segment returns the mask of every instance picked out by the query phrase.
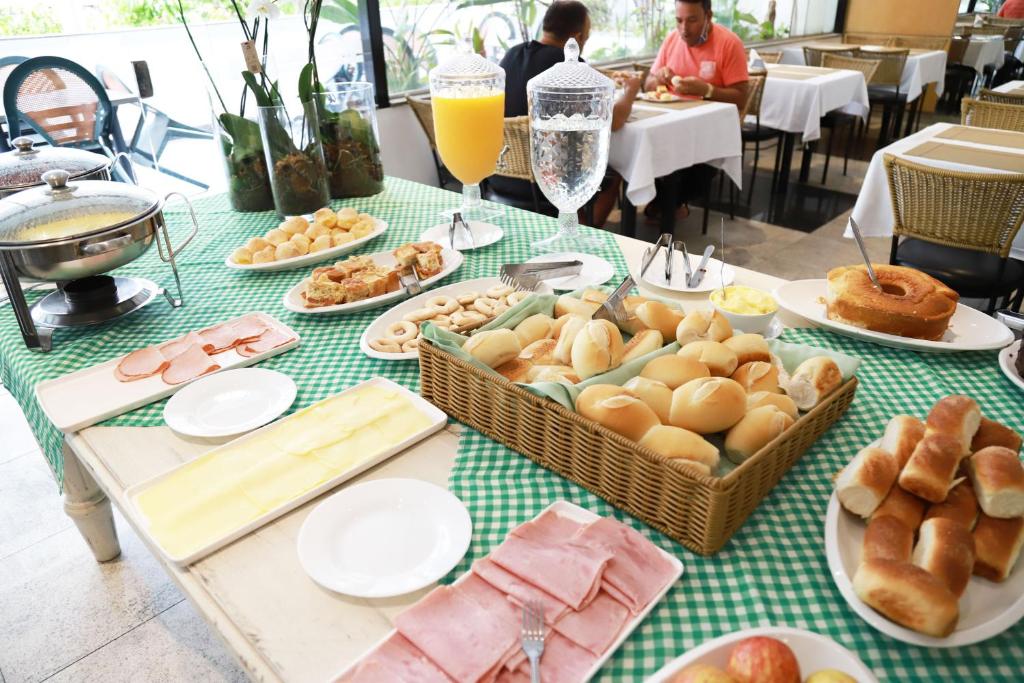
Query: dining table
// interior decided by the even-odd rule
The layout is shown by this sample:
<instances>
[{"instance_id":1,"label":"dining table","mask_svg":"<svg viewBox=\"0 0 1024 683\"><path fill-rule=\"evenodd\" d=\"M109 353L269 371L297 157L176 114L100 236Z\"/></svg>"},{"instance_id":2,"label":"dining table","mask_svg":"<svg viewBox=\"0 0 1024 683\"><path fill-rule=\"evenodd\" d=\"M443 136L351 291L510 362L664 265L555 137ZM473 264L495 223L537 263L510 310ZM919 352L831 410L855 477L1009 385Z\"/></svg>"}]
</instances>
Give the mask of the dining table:
<instances>
[{"instance_id":1,"label":"dining table","mask_svg":"<svg viewBox=\"0 0 1024 683\"><path fill-rule=\"evenodd\" d=\"M1005 60L1004 39L1002 35L971 35L963 59L963 63L973 68L979 75L983 75L986 66L991 65L996 69L1000 68Z\"/></svg>"},{"instance_id":2,"label":"dining table","mask_svg":"<svg viewBox=\"0 0 1024 683\"><path fill-rule=\"evenodd\" d=\"M993 88L993 91L1008 94L1019 95L1024 96L1024 80L1012 80L1014 81L1009 81Z\"/></svg>"},{"instance_id":3,"label":"dining table","mask_svg":"<svg viewBox=\"0 0 1024 683\"><path fill-rule=\"evenodd\" d=\"M263 361L259 366L288 374L298 386L293 409L299 409L371 377L384 376L414 391L419 387L418 362L372 359L359 351L359 336L381 309L341 315L309 315L285 310L281 297L307 271L245 272L226 268L224 259L238 245L278 224L274 212L236 213L219 193L194 200L200 233L177 260L186 294L185 306L174 310L158 301L135 313L100 326L58 331L50 354L33 353L23 345L11 310L0 307L0 378L22 408L65 497L65 508L100 563L118 557L119 546L112 508L116 508L253 681L330 681L391 631L396 615L423 596L429 588L392 598L354 598L323 589L304 572L296 552L298 534L309 513L337 489L300 506L192 564L180 566L165 559L125 490L202 455L218 443L175 435L163 422L161 400L81 430L62 434L49 423L34 394L36 384L250 311L268 312L294 329L302 340L295 349ZM1019 624L980 644L953 649L909 647L874 630L845 604L827 566L822 527L835 473L860 449L882 432L890 416L903 413L923 416L937 399L953 391L972 393L988 416L1024 432L1019 390L1000 374L993 351L935 355L883 347L811 327L808 322L781 311L782 340L859 357L857 397L844 416L805 453L717 555L699 556L583 489L470 428L455 423L339 487L382 478L413 478L446 487L466 505L472 520L472 540L467 555L442 582L448 584L499 543L513 526L531 519L554 501L565 500L624 522L684 563L684 574L597 674L598 681L642 680L675 657L714 637L748 628L775 624L807 629L828 636L855 653L883 680L1006 680L1024 662L1024 625ZM339 203L388 221L388 230L359 253L386 251L417 238L441 210L458 204L457 194L405 180L387 177L383 193ZM496 244L466 252L463 265L438 285L497 274L499 265L528 258L531 242L556 230L555 219L495 204L506 236ZM687 310L707 306L707 294L679 293L645 284L637 270L649 243L582 226L583 233L603 239L602 255L615 267L614 285L628 273L638 279L641 293L665 297ZM785 282L779 278L737 266L735 282L770 292ZM120 272L168 280L154 251L121 268ZM188 210L173 204L164 210L172 234L186 227Z\"/></svg>"}]
</instances>

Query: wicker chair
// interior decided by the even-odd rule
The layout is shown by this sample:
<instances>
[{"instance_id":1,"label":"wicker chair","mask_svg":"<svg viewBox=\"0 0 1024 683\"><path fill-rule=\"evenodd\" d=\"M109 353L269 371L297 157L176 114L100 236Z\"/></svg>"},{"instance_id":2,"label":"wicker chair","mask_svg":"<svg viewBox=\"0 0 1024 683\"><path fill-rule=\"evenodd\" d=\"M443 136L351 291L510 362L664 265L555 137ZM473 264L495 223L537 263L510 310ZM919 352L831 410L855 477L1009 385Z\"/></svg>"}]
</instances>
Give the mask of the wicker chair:
<instances>
[{"instance_id":1,"label":"wicker chair","mask_svg":"<svg viewBox=\"0 0 1024 683\"><path fill-rule=\"evenodd\" d=\"M898 138L907 102L907 94L900 91L902 76L910 49L878 51L859 49L854 57L858 59L877 61L878 65L874 75L868 83L870 109L868 119L869 126L875 105L881 105L883 112L877 147L884 147L892 139Z\"/></svg>"},{"instance_id":2,"label":"wicker chair","mask_svg":"<svg viewBox=\"0 0 1024 683\"><path fill-rule=\"evenodd\" d=\"M962 36L952 36L947 53L944 90L937 104L937 108L950 113L958 113L961 100L972 92L978 75L973 66L964 64L964 59L970 40Z\"/></svg>"},{"instance_id":3,"label":"wicker chair","mask_svg":"<svg viewBox=\"0 0 1024 683\"><path fill-rule=\"evenodd\" d=\"M861 121L860 117L848 114L836 110L827 113L822 119L821 126L831 130L822 177L822 185L826 183L833 146L838 131L842 128L846 128L846 144L844 153L843 176L847 175L848 163L852 150L857 124ZM825 54L822 65L827 68L843 69L862 72L866 83L870 83L879 65L878 61L839 56L834 54Z\"/></svg>"},{"instance_id":4,"label":"wicker chair","mask_svg":"<svg viewBox=\"0 0 1024 683\"><path fill-rule=\"evenodd\" d=\"M980 26L974 26L972 30L972 35L983 35L987 36L998 35L1005 35L1007 27L995 25L987 24Z\"/></svg>"},{"instance_id":5,"label":"wicker chair","mask_svg":"<svg viewBox=\"0 0 1024 683\"><path fill-rule=\"evenodd\" d=\"M1024 107L1024 95L1013 94L1000 92L982 87L977 96L977 100L984 102L993 102L997 103Z\"/></svg>"},{"instance_id":6,"label":"wicker chair","mask_svg":"<svg viewBox=\"0 0 1024 683\"><path fill-rule=\"evenodd\" d=\"M758 51L759 56L765 64L776 64L780 63L783 53L780 51L770 51L764 52Z\"/></svg>"},{"instance_id":7,"label":"wicker chair","mask_svg":"<svg viewBox=\"0 0 1024 683\"><path fill-rule=\"evenodd\" d=\"M445 189L450 182L457 182L441 161L439 154L437 150L430 97L426 95L407 95L406 99L422 128L428 140L438 177L438 186Z\"/></svg>"},{"instance_id":8,"label":"wicker chair","mask_svg":"<svg viewBox=\"0 0 1024 683\"><path fill-rule=\"evenodd\" d=\"M547 201L536 182L533 172L530 148L530 125L528 116L504 118L504 144L507 149L500 160L493 175L489 178L485 192L488 199L547 215L557 215L557 209Z\"/></svg>"},{"instance_id":9,"label":"wicker chair","mask_svg":"<svg viewBox=\"0 0 1024 683\"><path fill-rule=\"evenodd\" d=\"M847 33L843 35L843 43L851 45L867 45L890 46L890 42L895 38L892 35L879 33Z\"/></svg>"},{"instance_id":10,"label":"wicker chair","mask_svg":"<svg viewBox=\"0 0 1024 683\"><path fill-rule=\"evenodd\" d=\"M940 280L967 298L989 298L988 312L994 311L999 298L1004 297L1004 307L1016 290L1015 306L1019 308L1024 282L1024 262L1009 257L1010 248L1024 218L1024 174L959 172L923 165L885 153L884 162L890 189L894 220L890 263L916 268Z\"/></svg>"},{"instance_id":11,"label":"wicker chair","mask_svg":"<svg viewBox=\"0 0 1024 683\"><path fill-rule=\"evenodd\" d=\"M981 101L970 98L964 98L961 104L961 125L1024 132L1024 106L1014 105L988 101Z\"/></svg>"},{"instance_id":12,"label":"wicker chair","mask_svg":"<svg viewBox=\"0 0 1024 683\"><path fill-rule=\"evenodd\" d=\"M0 57L0 98L2 98L2 93L5 82L12 71L20 64L29 58L21 56L7 56L5 57ZM7 133L1 125L0 127L0 152L11 151ZM28 127L27 122L23 126Z\"/></svg>"},{"instance_id":13,"label":"wicker chair","mask_svg":"<svg viewBox=\"0 0 1024 683\"><path fill-rule=\"evenodd\" d=\"M771 185L775 185L779 170L781 142L783 133L779 130L760 125L760 113L766 79L766 75L750 75L748 82L748 95L740 118L741 124L741 135L744 153L748 143L754 143L754 154L748 198L748 204L751 202L758 168L761 144L770 140L776 140L776 153ZM733 185L730 189L730 197L735 189ZM752 116L753 121L747 121Z\"/></svg>"},{"instance_id":14,"label":"wicker chair","mask_svg":"<svg viewBox=\"0 0 1024 683\"><path fill-rule=\"evenodd\" d=\"M808 66L817 67L821 67L824 55L829 54L851 57L854 56L856 49L837 45L836 49L828 48L820 48L807 46L803 46L804 63Z\"/></svg>"},{"instance_id":15,"label":"wicker chair","mask_svg":"<svg viewBox=\"0 0 1024 683\"><path fill-rule=\"evenodd\" d=\"M897 36L892 39L891 46L896 47L904 47L912 49L917 49L947 51L949 46L950 38L939 36Z\"/></svg>"}]
</instances>

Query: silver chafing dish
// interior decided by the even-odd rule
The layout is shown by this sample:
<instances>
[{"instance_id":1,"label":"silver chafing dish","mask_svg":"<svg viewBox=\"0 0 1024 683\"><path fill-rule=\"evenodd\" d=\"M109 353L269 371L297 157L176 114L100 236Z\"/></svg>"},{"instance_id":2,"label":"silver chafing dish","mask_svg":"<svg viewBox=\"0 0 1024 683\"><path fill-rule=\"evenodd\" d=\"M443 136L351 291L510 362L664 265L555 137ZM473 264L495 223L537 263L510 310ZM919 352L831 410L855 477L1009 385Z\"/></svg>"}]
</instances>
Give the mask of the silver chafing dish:
<instances>
[{"instance_id":1,"label":"silver chafing dish","mask_svg":"<svg viewBox=\"0 0 1024 683\"><path fill-rule=\"evenodd\" d=\"M0 154L0 199L7 196L32 187L43 185L42 174L48 170L61 169L67 171L71 180L111 180L110 170L115 162L102 155L75 148L46 146L34 147L32 139L23 136L14 139L12 143L15 150Z\"/></svg>"}]
</instances>

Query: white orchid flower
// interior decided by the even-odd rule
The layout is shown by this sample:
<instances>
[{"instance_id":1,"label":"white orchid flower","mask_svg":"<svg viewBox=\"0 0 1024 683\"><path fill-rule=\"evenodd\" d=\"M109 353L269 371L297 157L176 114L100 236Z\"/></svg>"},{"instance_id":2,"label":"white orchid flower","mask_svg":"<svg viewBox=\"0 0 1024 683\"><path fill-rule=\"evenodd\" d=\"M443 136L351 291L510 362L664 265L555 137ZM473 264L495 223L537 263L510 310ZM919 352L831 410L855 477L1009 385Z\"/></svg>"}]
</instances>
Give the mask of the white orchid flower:
<instances>
[{"instance_id":1,"label":"white orchid flower","mask_svg":"<svg viewBox=\"0 0 1024 683\"><path fill-rule=\"evenodd\" d=\"M262 18L266 20L279 18L281 14L281 10L277 5L275 0L252 0L248 6L246 12L249 18Z\"/></svg>"}]
</instances>

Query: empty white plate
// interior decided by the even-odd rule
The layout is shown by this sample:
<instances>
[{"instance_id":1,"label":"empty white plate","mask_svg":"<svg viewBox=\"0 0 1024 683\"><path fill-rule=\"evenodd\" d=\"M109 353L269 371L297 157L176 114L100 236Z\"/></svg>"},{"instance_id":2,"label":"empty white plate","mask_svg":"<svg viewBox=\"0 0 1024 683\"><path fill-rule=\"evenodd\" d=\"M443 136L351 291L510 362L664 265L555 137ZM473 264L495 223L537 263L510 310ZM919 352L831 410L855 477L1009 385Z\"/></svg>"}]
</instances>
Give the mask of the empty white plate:
<instances>
[{"instance_id":1,"label":"empty white plate","mask_svg":"<svg viewBox=\"0 0 1024 683\"><path fill-rule=\"evenodd\" d=\"M401 595L427 586L441 578L457 564L468 550L473 526L468 511L458 498L443 488L426 482L410 479L381 479L353 485L327 498L309 514L299 532L297 550L301 566L315 582L327 589L356 597L377 598Z\"/></svg>"},{"instance_id":2,"label":"empty white plate","mask_svg":"<svg viewBox=\"0 0 1024 683\"><path fill-rule=\"evenodd\" d=\"M614 275L614 268L608 261L600 257L580 252L562 252L558 253L546 254L529 259L528 263L543 263L580 260L583 264L579 275L550 279L545 281L552 289L562 291L572 291L584 287L601 285L611 279Z\"/></svg>"},{"instance_id":3,"label":"empty white plate","mask_svg":"<svg viewBox=\"0 0 1024 683\"><path fill-rule=\"evenodd\" d=\"M186 436L213 438L239 435L267 424L287 410L296 397L296 385L290 377L279 372L260 368L244 368L222 371L197 380L174 394L164 407L164 420L171 429Z\"/></svg>"},{"instance_id":4,"label":"empty white plate","mask_svg":"<svg viewBox=\"0 0 1024 683\"><path fill-rule=\"evenodd\" d=\"M473 238L472 243L464 230L458 229L455 236L455 245L449 245L449 232L450 224L439 224L430 228L420 235L420 241L432 241L459 251L463 251L481 248L500 241L504 234L502 228L494 224L480 221L469 221L468 224Z\"/></svg>"}]
</instances>

